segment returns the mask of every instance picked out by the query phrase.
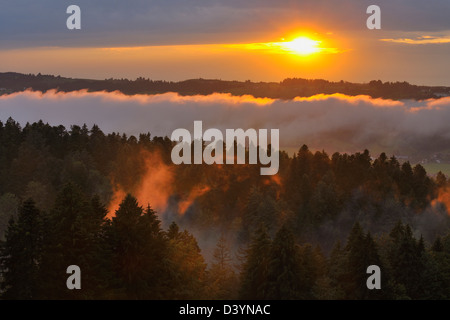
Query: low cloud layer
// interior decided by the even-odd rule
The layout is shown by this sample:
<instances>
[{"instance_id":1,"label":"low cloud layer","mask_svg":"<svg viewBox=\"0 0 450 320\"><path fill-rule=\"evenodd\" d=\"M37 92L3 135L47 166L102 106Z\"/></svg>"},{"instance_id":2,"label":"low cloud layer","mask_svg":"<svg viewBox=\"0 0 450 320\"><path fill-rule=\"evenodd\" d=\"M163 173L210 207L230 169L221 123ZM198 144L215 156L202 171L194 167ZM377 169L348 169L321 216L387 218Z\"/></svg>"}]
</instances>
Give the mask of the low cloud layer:
<instances>
[{"instance_id":1,"label":"low cloud layer","mask_svg":"<svg viewBox=\"0 0 450 320\"><path fill-rule=\"evenodd\" d=\"M360 151L366 148L374 152L385 151L398 155L414 154L416 150L423 152L436 152L449 149L450 143L450 97L437 100L417 101L395 101L370 98L366 96L352 97L338 94L332 95L319 95L308 98L297 98L293 100L257 99L250 96L237 97L226 94L214 94L206 96L181 96L175 93L127 96L117 92L110 93L104 92L89 93L85 91L66 93L58 93L51 91L44 93L28 91L0 97L0 120L4 122L11 117L23 125L27 123L42 120L52 125L62 124L68 128L73 124L81 125L86 124L89 128L96 123L105 133L118 132L133 135L149 132L154 136L170 136L174 129L185 128L192 132L194 120L203 120L203 130L216 127L225 133L225 129L252 128L280 129L280 146L285 149L296 148L305 143L313 149L323 149L330 153L335 151L344 152Z\"/></svg>"}]
</instances>

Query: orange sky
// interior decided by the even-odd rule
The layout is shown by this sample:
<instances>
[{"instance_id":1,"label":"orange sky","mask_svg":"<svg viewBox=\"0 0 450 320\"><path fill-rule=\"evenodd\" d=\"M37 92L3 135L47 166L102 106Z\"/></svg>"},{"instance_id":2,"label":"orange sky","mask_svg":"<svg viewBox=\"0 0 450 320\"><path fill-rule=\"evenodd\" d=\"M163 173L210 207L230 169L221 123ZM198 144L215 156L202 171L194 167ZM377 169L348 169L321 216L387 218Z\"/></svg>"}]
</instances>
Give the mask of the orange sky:
<instances>
[{"instance_id":1,"label":"orange sky","mask_svg":"<svg viewBox=\"0 0 450 320\"><path fill-rule=\"evenodd\" d=\"M0 13L2 24L0 31L0 72L12 71L26 73L38 73L94 79L143 77L158 80L182 80L202 77L229 80L280 81L288 77L319 78L335 81L367 82L371 80L394 81L407 81L415 84L450 85L450 61L450 7L447 1L437 0L424 1L420 0L377 1L381 8L382 30L369 30L366 26L368 4L362 1L343 0L339 1L313 0L247 1L227 0L203 1L185 0L137 2L133 3L78 0L82 11L81 30L66 30L66 3L41 0L38 7L25 0L18 0L3 7ZM320 47L329 49L310 56L301 56L255 44L289 41L301 34L321 42Z\"/></svg>"},{"instance_id":2,"label":"orange sky","mask_svg":"<svg viewBox=\"0 0 450 320\"><path fill-rule=\"evenodd\" d=\"M262 42L231 44L210 44L132 47L102 48L66 48L52 47L17 49L0 51L0 59L12 71L28 73L37 73L54 74L101 79L111 77L118 78L122 77L135 78L140 76L149 77L153 79L178 80L201 77L206 78L216 78L232 80L279 81L287 77L303 76L313 78L337 78L345 76L344 69L352 55L351 51L346 48L348 41L322 37L313 34L309 37L322 41L321 47L326 48L330 45L334 48L339 45L342 52L336 53L322 52L309 55L298 55L294 53L287 52L275 47L256 46ZM273 41L281 44L282 39L278 38Z\"/></svg>"}]
</instances>

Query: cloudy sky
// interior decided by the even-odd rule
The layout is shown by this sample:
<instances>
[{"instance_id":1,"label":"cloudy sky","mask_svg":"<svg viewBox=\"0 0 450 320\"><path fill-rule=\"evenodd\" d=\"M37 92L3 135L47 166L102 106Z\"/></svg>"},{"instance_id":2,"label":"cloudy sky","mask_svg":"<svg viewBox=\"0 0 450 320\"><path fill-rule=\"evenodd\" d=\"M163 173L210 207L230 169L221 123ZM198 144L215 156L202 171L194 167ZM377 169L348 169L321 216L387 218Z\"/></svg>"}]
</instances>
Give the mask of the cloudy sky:
<instances>
[{"instance_id":1,"label":"cloudy sky","mask_svg":"<svg viewBox=\"0 0 450 320\"><path fill-rule=\"evenodd\" d=\"M192 78L216 78L229 80L278 81L288 77L317 78L365 82L375 79L386 81L408 81L415 84L450 85L450 0L381 0L377 1L351 0L328 1L320 0L246 0L169 0L147 1L88 0L62 1L0 0L0 72L11 71L30 73L58 74L63 76L101 79L143 76L147 78L169 80L180 80ZM291 40L299 36L305 36L318 42L323 50L315 54L301 55L279 50L267 45ZM370 30L366 28L367 6L377 4L381 9L381 30ZM67 30L67 6L75 4L81 8L81 30Z\"/></svg>"}]
</instances>

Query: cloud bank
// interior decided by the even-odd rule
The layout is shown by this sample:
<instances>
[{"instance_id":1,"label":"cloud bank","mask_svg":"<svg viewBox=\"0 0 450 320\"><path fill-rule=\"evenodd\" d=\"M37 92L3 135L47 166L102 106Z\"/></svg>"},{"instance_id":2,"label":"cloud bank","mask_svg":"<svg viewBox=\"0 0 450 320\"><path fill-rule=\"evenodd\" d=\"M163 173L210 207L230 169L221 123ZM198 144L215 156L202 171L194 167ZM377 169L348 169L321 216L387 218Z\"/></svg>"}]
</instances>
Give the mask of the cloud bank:
<instances>
[{"instance_id":1,"label":"cloud bank","mask_svg":"<svg viewBox=\"0 0 450 320\"><path fill-rule=\"evenodd\" d=\"M194 120L203 120L203 131L209 128L228 129L280 129L280 147L285 148L297 148L305 143L313 149L323 149L329 152L355 152L367 148L372 151L386 151L397 155L411 154L418 150L422 152L435 152L448 149L450 145L450 97L435 100L419 101L398 101L375 99L365 96L352 97L339 94L329 95L319 95L307 98L298 98L291 100L280 100L247 96L232 96L228 94L215 94L204 96L181 96L175 93L169 93L157 95L140 95L128 96L118 92L93 92L81 91L66 93L51 91L46 93L27 91L19 93L0 96L0 118L4 123L10 116L23 125L27 123L42 120L52 125L63 125L67 128L74 124L91 126L97 124L105 133L118 132L133 135L149 132L154 136L170 136L174 129L185 128L192 132Z\"/></svg>"}]
</instances>

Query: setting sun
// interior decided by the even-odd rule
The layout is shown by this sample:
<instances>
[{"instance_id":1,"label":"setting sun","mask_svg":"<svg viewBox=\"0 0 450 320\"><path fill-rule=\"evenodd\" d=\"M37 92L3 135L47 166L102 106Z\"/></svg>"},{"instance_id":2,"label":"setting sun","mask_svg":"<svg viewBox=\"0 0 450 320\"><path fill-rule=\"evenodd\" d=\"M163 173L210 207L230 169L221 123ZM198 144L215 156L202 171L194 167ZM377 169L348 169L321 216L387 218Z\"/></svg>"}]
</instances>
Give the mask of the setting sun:
<instances>
[{"instance_id":1,"label":"setting sun","mask_svg":"<svg viewBox=\"0 0 450 320\"><path fill-rule=\"evenodd\" d=\"M266 42L246 44L242 44L226 45L227 47L244 49L249 50L259 50L264 51L275 54L286 54L290 55L303 57L307 57L322 53L333 54L343 52L342 50L336 48L330 47L324 47L324 41L311 38L307 36L299 36L295 38L291 38L291 40L286 40L282 38L277 42Z\"/></svg>"},{"instance_id":2,"label":"setting sun","mask_svg":"<svg viewBox=\"0 0 450 320\"><path fill-rule=\"evenodd\" d=\"M283 50L288 51L295 54L303 55L307 55L319 52L321 50L319 46L321 42L321 41L314 40L306 37L300 37L288 42L283 42L275 43Z\"/></svg>"}]
</instances>

